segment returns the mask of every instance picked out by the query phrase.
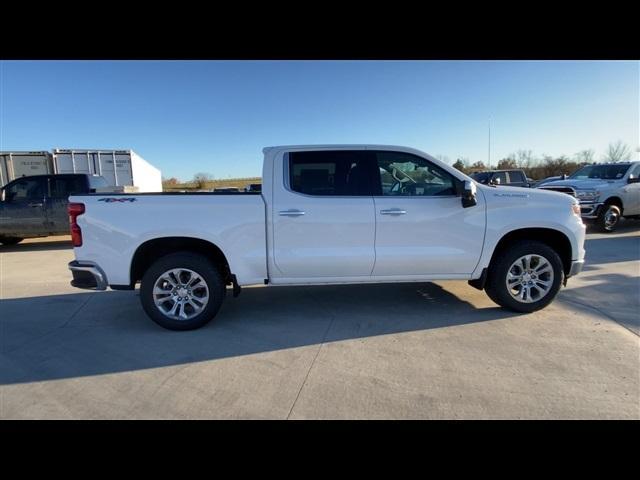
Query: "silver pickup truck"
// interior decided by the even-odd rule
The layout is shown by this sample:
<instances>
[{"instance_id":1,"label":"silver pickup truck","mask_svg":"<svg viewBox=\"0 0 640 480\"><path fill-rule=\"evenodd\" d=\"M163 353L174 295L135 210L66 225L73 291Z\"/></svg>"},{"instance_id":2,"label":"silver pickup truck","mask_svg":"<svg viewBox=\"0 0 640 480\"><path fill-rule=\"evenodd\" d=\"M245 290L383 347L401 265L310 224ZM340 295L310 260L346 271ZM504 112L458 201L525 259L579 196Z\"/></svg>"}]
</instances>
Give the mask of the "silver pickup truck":
<instances>
[{"instance_id":1,"label":"silver pickup truck","mask_svg":"<svg viewBox=\"0 0 640 480\"><path fill-rule=\"evenodd\" d=\"M580 201L582 219L595 223L601 231L608 232L614 231L621 217L630 218L640 218L640 161L624 162L587 165L578 170L565 180L559 180L546 183L538 188L564 192L573 195Z\"/></svg>"}]
</instances>

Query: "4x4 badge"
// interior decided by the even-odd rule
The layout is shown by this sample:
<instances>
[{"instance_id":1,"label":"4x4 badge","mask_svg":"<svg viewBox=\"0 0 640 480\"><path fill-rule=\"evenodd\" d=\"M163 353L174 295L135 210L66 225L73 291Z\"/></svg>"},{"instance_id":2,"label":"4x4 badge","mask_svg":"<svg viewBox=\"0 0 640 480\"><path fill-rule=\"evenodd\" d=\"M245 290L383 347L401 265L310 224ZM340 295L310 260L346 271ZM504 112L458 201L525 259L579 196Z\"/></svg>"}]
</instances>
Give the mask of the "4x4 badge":
<instances>
[{"instance_id":1,"label":"4x4 badge","mask_svg":"<svg viewBox=\"0 0 640 480\"><path fill-rule=\"evenodd\" d=\"M112 198L108 197L110 198L101 198L97 201L103 201L107 203L111 203L118 202L122 203L123 202L133 202L137 200L136 198Z\"/></svg>"}]
</instances>

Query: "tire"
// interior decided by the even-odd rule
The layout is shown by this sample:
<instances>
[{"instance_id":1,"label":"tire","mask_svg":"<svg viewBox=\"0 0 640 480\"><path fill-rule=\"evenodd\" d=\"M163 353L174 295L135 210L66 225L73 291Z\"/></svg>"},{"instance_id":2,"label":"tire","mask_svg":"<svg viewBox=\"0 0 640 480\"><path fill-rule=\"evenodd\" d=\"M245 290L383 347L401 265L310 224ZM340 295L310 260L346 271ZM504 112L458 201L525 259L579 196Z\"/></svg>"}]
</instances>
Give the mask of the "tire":
<instances>
[{"instance_id":1,"label":"tire","mask_svg":"<svg viewBox=\"0 0 640 480\"><path fill-rule=\"evenodd\" d=\"M149 317L160 326L170 330L191 330L199 328L211 321L218 312L223 302L226 292L225 283L219 269L205 257L196 253L186 252L178 252L160 258L150 266L143 276L140 289L140 297L143 308ZM206 302L203 300L207 294ZM196 281L196 276L201 279ZM187 286L193 282L193 286ZM153 293L156 286L156 294ZM197 308L201 309L198 314ZM175 312L172 317L171 311Z\"/></svg>"},{"instance_id":2,"label":"tire","mask_svg":"<svg viewBox=\"0 0 640 480\"><path fill-rule=\"evenodd\" d=\"M598 229L602 232L609 233L614 231L619 223L621 216L621 212L619 207L615 205L605 205L602 210L598 216L596 223Z\"/></svg>"},{"instance_id":3,"label":"tire","mask_svg":"<svg viewBox=\"0 0 640 480\"><path fill-rule=\"evenodd\" d=\"M17 244L21 242L25 238L15 237L0 237L0 243L6 246L16 245Z\"/></svg>"},{"instance_id":4,"label":"tire","mask_svg":"<svg viewBox=\"0 0 640 480\"><path fill-rule=\"evenodd\" d=\"M556 296L564 280L564 273L562 261L556 251L547 245L537 241L521 241L498 253L489 268L485 290L487 294L494 302L503 307L510 310L523 313L528 313L539 310L547 306ZM535 277L526 277L521 258L530 256L529 266ZM512 284L512 289L507 286L508 276L511 272L511 282L525 282ZM547 273L548 269L540 259L547 262L551 274ZM539 273L534 273L540 268ZM521 290L525 290L524 296Z\"/></svg>"}]
</instances>

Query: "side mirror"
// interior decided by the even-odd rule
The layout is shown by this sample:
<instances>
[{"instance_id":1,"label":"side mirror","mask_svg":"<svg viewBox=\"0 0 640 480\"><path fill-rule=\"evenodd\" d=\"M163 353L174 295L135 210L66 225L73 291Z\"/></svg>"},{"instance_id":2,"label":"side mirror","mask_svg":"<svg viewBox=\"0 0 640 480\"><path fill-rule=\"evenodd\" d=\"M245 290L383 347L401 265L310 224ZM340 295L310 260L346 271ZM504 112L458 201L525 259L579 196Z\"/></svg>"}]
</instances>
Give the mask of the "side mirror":
<instances>
[{"instance_id":1,"label":"side mirror","mask_svg":"<svg viewBox=\"0 0 640 480\"><path fill-rule=\"evenodd\" d=\"M490 184L493 185L500 185L501 181L499 177L494 177L490 180Z\"/></svg>"},{"instance_id":2,"label":"side mirror","mask_svg":"<svg viewBox=\"0 0 640 480\"><path fill-rule=\"evenodd\" d=\"M466 208L474 206L477 204L476 193L476 186L474 182L468 180L464 182L464 186L462 196L462 204L463 208Z\"/></svg>"},{"instance_id":3,"label":"side mirror","mask_svg":"<svg viewBox=\"0 0 640 480\"><path fill-rule=\"evenodd\" d=\"M631 184L632 183L640 183L640 177L636 177L635 175L631 174L628 178L627 183Z\"/></svg>"}]
</instances>

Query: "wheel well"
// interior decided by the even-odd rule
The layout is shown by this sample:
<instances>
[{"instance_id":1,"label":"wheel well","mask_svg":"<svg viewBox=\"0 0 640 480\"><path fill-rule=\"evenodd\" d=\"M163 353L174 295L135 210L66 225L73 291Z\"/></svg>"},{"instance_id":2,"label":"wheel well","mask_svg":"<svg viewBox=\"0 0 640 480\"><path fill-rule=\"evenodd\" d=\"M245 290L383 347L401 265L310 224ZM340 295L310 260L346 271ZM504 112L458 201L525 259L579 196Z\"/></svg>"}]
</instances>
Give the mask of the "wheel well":
<instances>
[{"instance_id":1,"label":"wheel well","mask_svg":"<svg viewBox=\"0 0 640 480\"><path fill-rule=\"evenodd\" d=\"M614 205L618 207L619 207L622 216L623 209L623 205L622 200L618 197L613 196L607 199L604 203L606 205Z\"/></svg>"},{"instance_id":2,"label":"wheel well","mask_svg":"<svg viewBox=\"0 0 640 480\"><path fill-rule=\"evenodd\" d=\"M563 263L564 272L568 275L571 269L572 257L572 249L571 244L567 236L563 233L557 230L546 228L526 228L512 231L504 235L498 243L494 251L489 265L493 264L493 261L497 254L513 242L521 240L535 240L544 243L556 251L560 257Z\"/></svg>"},{"instance_id":3,"label":"wheel well","mask_svg":"<svg viewBox=\"0 0 640 480\"><path fill-rule=\"evenodd\" d=\"M132 287L138 281L142 279L143 275L153 262L163 256L180 251L187 251L197 253L206 257L220 269L226 284L230 284L232 280L229 264L223 252L213 243L200 239L188 237L166 237L150 240L140 245L134 254L131 265L130 278Z\"/></svg>"}]
</instances>

